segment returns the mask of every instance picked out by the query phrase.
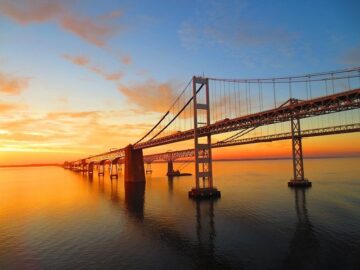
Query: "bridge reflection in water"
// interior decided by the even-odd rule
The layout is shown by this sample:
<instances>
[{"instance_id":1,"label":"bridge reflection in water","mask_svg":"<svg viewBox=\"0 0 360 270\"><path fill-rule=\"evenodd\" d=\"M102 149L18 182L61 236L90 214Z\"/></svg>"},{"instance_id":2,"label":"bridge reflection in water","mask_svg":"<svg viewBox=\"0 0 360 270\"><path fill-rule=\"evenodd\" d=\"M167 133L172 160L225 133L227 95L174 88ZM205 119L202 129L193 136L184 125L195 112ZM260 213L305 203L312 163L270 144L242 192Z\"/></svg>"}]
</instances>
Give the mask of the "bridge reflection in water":
<instances>
[{"instance_id":1,"label":"bridge reflection in water","mask_svg":"<svg viewBox=\"0 0 360 270\"><path fill-rule=\"evenodd\" d=\"M220 253L216 245L216 237L222 232L217 230L216 225L216 214L217 200L196 200L191 202L194 213L194 220L189 222L194 225L193 230L195 238L187 236L182 230L178 230L175 226L171 226L171 222L167 223L163 221L164 218L146 214L145 205L146 184L144 182L140 183L127 183L120 180L114 180L110 181L110 190L106 191L105 186L105 182L103 178L99 178L99 192L107 197L110 192L110 200L114 206L125 211L128 216L137 224L139 229L154 238L159 239L167 245L189 258L200 268L205 269L230 269L234 267L233 263ZM283 260L283 269L305 269L315 261L316 262L319 255L319 245L314 228L309 217L306 201L306 193L310 191L303 189L293 189L292 192L294 199L294 208L296 215L296 222L293 235L289 243L288 253ZM174 196L174 179L169 177L167 183L168 187L167 189L170 197ZM240 258L236 258L236 265L237 269L247 269L249 265ZM93 177L89 176L89 185L93 184Z\"/></svg>"},{"instance_id":2,"label":"bridge reflection in water","mask_svg":"<svg viewBox=\"0 0 360 270\"><path fill-rule=\"evenodd\" d=\"M306 203L306 194L307 190L303 189L295 189L291 191L294 193L295 203L295 209L297 218L297 222L295 228L295 232L293 238L290 243L289 249L289 253L284 262L284 269L307 269L316 259L319 255L319 244L315 233L314 228L310 220Z\"/></svg>"}]
</instances>

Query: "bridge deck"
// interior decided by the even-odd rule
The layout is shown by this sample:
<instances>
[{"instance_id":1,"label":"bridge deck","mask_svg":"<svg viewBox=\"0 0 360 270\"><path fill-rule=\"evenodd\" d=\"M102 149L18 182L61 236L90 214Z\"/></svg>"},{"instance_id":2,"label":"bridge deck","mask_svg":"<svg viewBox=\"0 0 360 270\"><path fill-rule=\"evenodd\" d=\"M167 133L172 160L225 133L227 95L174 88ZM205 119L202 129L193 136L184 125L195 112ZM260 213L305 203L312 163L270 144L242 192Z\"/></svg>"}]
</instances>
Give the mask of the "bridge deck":
<instances>
[{"instance_id":1,"label":"bridge deck","mask_svg":"<svg viewBox=\"0 0 360 270\"><path fill-rule=\"evenodd\" d=\"M293 137L290 131L285 133L275 134L263 136L254 137L239 139L233 141L212 143L212 148L228 147L229 146L242 145L255 143L268 142L283 140L289 140ZM315 129L311 129L302 131L302 137L312 137L329 135L349 133L356 132L360 132L360 123L358 124L353 124L321 128ZM150 163L156 160L162 160L166 161L179 159L194 156L194 149L186 149L177 151L160 153L157 154L147 155L144 156L144 161Z\"/></svg>"}]
</instances>

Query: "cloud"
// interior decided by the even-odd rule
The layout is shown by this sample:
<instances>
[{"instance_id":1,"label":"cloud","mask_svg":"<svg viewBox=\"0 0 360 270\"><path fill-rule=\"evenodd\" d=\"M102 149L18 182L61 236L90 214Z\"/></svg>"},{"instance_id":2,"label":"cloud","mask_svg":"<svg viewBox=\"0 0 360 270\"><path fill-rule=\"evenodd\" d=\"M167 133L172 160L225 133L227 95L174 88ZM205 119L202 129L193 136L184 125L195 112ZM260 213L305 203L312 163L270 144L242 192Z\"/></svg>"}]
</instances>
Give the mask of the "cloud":
<instances>
[{"instance_id":1,"label":"cloud","mask_svg":"<svg viewBox=\"0 0 360 270\"><path fill-rule=\"evenodd\" d=\"M100 47L105 47L109 39L118 33L119 29L118 25L114 24L112 21L122 15L118 10L101 16L91 17L76 13L65 3L70 1L58 0L49 1L47 0L2 0L0 7L0 13L23 25L34 23L41 23L49 21L52 21L59 25L62 29L71 33L79 37L85 41Z\"/></svg>"},{"instance_id":2,"label":"cloud","mask_svg":"<svg viewBox=\"0 0 360 270\"><path fill-rule=\"evenodd\" d=\"M147 111L165 113L169 108L170 104L174 101L176 97L175 88L172 83L159 83L152 79L150 79L145 82L141 84L137 84L130 86L126 86L122 85L118 86L118 90L123 94L124 94L129 102Z\"/></svg>"},{"instance_id":3,"label":"cloud","mask_svg":"<svg viewBox=\"0 0 360 270\"><path fill-rule=\"evenodd\" d=\"M0 119L0 151L8 151L65 152L79 153L80 156L88 155L105 151L113 147L123 147L142 135L147 130L152 126L143 119L138 122L134 122L131 124L126 124L128 118L133 119L135 113L125 110L117 111L89 111L67 112L52 112L45 114L33 113L20 113L14 114L10 112Z\"/></svg>"},{"instance_id":4,"label":"cloud","mask_svg":"<svg viewBox=\"0 0 360 270\"><path fill-rule=\"evenodd\" d=\"M343 54L342 61L346 64L355 66L360 64L360 45L356 45L358 46L351 48Z\"/></svg>"},{"instance_id":5,"label":"cloud","mask_svg":"<svg viewBox=\"0 0 360 270\"><path fill-rule=\"evenodd\" d=\"M117 28L113 26L108 25L107 21L104 21L99 18L94 20L93 18L86 16L79 17L71 15L66 16L62 17L59 23L66 30L70 32L91 43L100 47L104 47L109 39L117 33Z\"/></svg>"},{"instance_id":6,"label":"cloud","mask_svg":"<svg viewBox=\"0 0 360 270\"><path fill-rule=\"evenodd\" d=\"M110 73L106 72L104 69L99 66L95 65L92 65L90 60L88 57L80 55L80 56L65 54L62 56L67 60L76 65L78 65L84 67L89 70L99 75L105 79L105 80L112 81L116 81L120 80L123 76L122 72Z\"/></svg>"},{"instance_id":7,"label":"cloud","mask_svg":"<svg viewBox=\"0 0 360 270\"><path fill-rule=\"evenodd\" d=\"M67 60L68 60L77 65L83 66L87 66L89 63L90 62L88 58L84 56L74 56L66 54L63 57Z\"/></svg>"},{"instance_id":8,"label":"cloud","mask_svg":"<svg viewBox=\"0 0 360 270\"><path fill-rule=\"evenodd\" d=\"M132 59L131 56L127 55L123 55L121 58L121 62L126 65L130 65L132 63Z\"/></svg>"},{"instance_id":9,"label":"cloud","mask_svg":"<svg viewBox=\"0 0 360 270\"><path fill-rule=\"evenodd\" d=\"M56 112L48 113L47 116L48 119L52 119L69 118L81 118L92 117L96 117L100 114L99 113L98 111L84 111L82 112Z\"/></svg>"},{"instance_id":10,"label":"cloud","mask_svg":"<svg viewBox=\"0 0 360 270\"><path fill-rule=\"evenodd\" d=\"M0 113L8 112L11 111L21 108L22 106L18 104L13 103L9 103L1 101L0 102Z\"/></svg>"},{"instance_id":11,"label":"cloud","mask_svg":"<svg viewBox=\"0 0 360 270\"><path fill-rule=\"evenodd\" d=\"M0 71L0 92L13 95L17 95L21 93L24 89L28 87L29 82L29 78L21 77L17 77L5 74Z\"/></svg>"},{"instance_id":12,"label":"cloud","mask_svg":"<svg viewBox=\"0 0 360 270\"><path fill-rule=\"evenodd\" d=\"M48 21L57 18L60 14L65 12L64 8L59 1L52 1L52 2L41 0L3 0L0 7L0 12L4 15L10 18L23 25L31 23L38 23Z\"/></svg>"}]
</instances>

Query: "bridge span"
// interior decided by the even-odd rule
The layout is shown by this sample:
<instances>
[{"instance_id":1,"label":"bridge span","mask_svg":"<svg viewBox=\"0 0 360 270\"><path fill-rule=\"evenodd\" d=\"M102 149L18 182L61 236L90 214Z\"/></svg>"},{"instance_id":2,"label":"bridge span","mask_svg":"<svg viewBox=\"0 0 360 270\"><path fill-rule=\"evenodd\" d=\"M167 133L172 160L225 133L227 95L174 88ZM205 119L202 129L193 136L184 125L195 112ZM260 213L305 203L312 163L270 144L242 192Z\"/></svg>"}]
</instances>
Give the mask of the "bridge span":
<instances>
[{"instance_id":1,"label":"bridge span","mask_svg":"<svg viewBox=\"0 0 360 270\"><path fill-rule=\"evenodd\" d=\"M304 174L302 143L302 138L307 137L356 132L360 131L360 67L349 69L298 76L264 79L225 79L198 77L194 76L168 110L160 119L158 123L138 141L125 147L65 163L66 167L78 170L87 171L92 174L96 165L99 175L104 175L105 162L110 162L111 178L117 178L119 163L125 163L125 182L145 182L144 163L150 163L156 160L167 160L172 169L172 162L178 158L194 157L195 167L195 187L188 192L190 197L218 197L221 193L213 186L212 165L212 148L289 139L292 143L293 163L293 177L288 184L292 187L309 187L311 183ZM143 149L180 142L194 139L194 148L190 149L143 156ZM285 132L271 132L265 135L257 136L256 131L266 126L276 130L277 125L289 125L289 130ZM310 119L319 119L324 116L330 116L331 122L326 128L318 123L312 123ZM350 113L350 117L346 117L341 121L334 121L345 113ZM218 142L212 143L212 136L223 136ZM300 124L311 124L311 128L303 129ZM202 178L203 186L199 186Z\"/></svg>"}]
</instances>

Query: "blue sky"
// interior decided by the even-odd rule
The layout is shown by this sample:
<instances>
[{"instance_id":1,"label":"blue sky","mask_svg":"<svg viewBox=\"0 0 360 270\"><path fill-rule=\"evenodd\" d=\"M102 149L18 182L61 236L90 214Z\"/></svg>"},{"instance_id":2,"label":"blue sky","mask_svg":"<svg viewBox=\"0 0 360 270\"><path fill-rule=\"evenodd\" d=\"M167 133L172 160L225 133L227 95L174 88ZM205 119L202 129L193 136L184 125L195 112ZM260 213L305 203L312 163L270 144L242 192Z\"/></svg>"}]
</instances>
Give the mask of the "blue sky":
<instances>
[{"instance_id":1,"label":"blue sky","mask_svg":"<svg viewBox=\"0 0 360 270\"><path fill-rule=\"evenodd\" d=\"M3 121L44 118L48 113L77 112L118 112L128 109L134 109L134 115L123 118L109 116L106 121L110 123L141 123L145 119L136 114L139 110L146 113L146 121L155 122L159 114L182 87L194 75L230 78L250 78L294 75L331 70L360 65L360 1L172 1L168 1L52 0L0 0L0 104L3 108ZM169 90L168 99L163 100L164 104L159 104L156 94L160 86ZM17 132L30 133L27 129L14 131L7 129L2 133L12 134ZM9 88L10 84L17 89ZM18 113L17 119L13 112Z\"/></svg>"}]
</instances>

